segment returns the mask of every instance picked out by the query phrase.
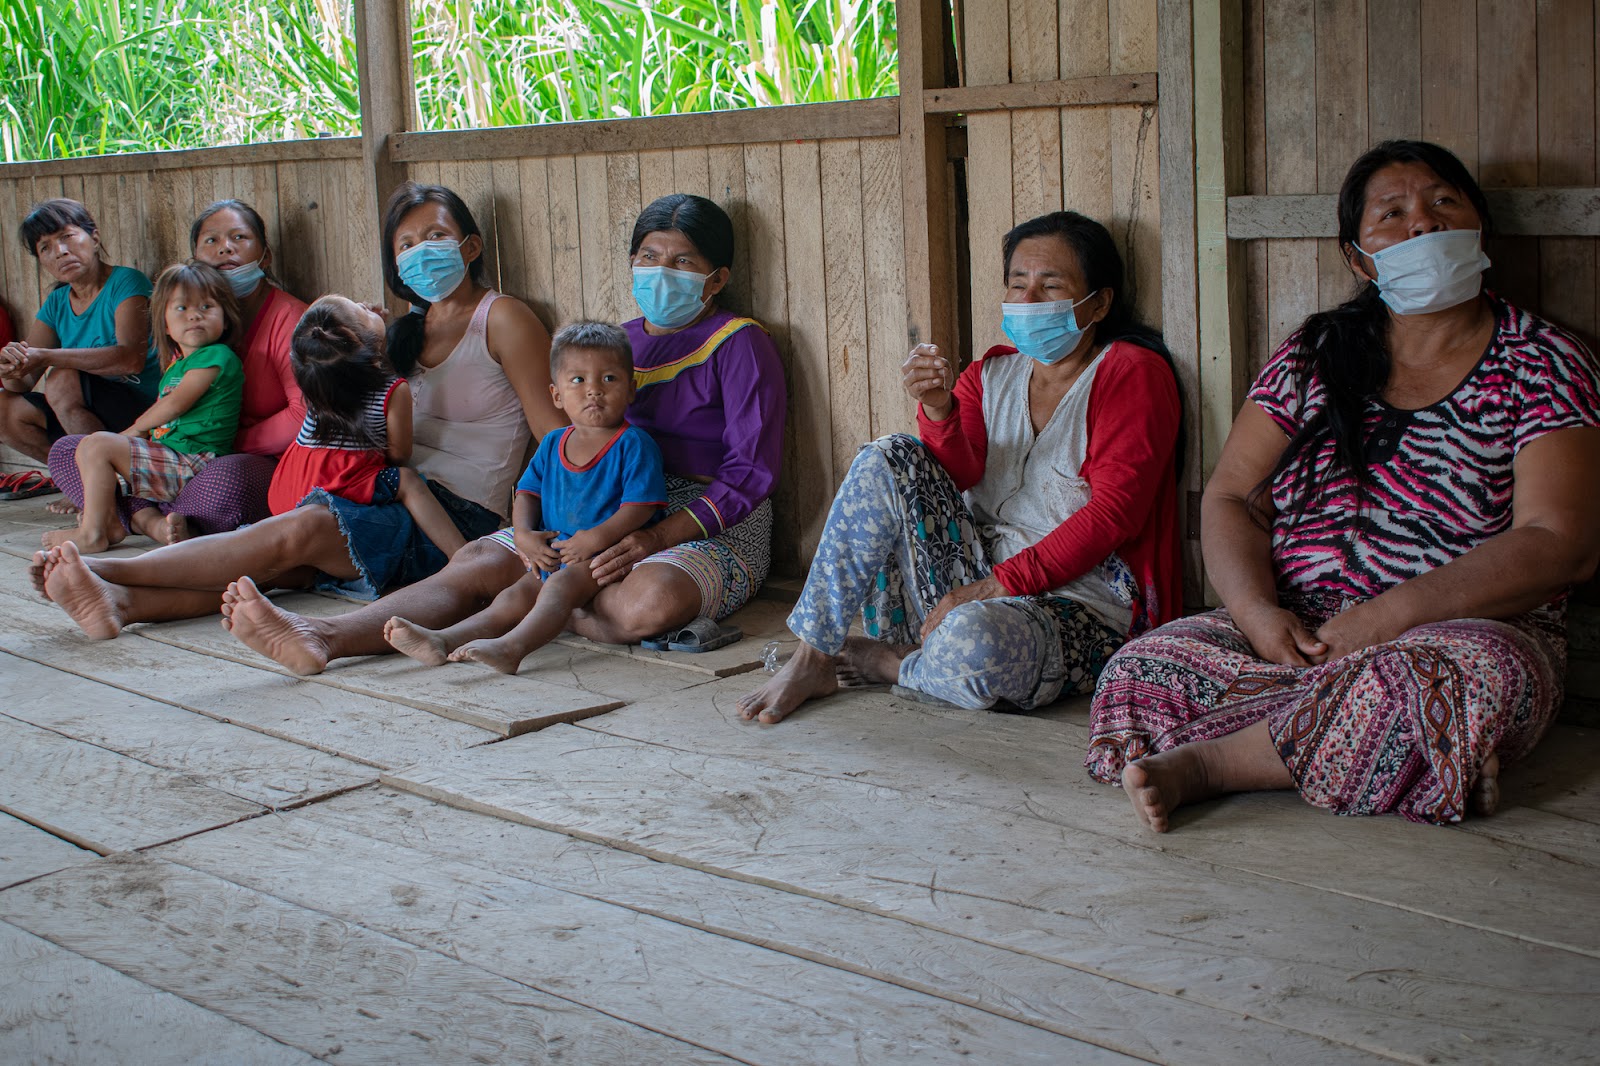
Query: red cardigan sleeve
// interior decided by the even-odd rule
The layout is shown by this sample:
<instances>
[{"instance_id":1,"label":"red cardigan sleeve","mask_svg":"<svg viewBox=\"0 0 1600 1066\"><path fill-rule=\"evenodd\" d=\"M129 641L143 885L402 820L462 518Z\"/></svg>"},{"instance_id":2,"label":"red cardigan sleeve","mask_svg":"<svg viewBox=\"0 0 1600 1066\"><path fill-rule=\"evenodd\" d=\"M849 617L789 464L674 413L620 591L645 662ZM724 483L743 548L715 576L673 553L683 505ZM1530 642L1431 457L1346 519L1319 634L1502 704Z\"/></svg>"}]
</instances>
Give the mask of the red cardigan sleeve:
<instances>
[{"instance_id":1,"label":"red cardigan sleeve","mask_svg":"<svg viewBox=\"0 0 1600 1066\"><path fill-rule=\"evenodd\" d=\"M1128 343L1117 343L1101 357L1104 361L1093 382L1087 416L1087 454L1080 474L1090 485L1090 501L1032 547L996 566L994 576L1014 596L1044 593L1084 574L1142 531L1173 464L1180 414L1178 391L1170 368L1159 355Z\"/></svg>"},{"instance_id":2,"label":"red cardigan sleeve","mask_svg":"<svg viewBox=\"0 0 1600 1066\"><path fill-rule=\"evenodd\" d=\"M1015 348L996 346L985 353L984 358L970 364L960 375L952 392L954 403L951 415L941 422L928 419L919 404L917 410L919 436L938 462L945 468L960 491L965 491L980 480L986 468L987 432L983 417L983 396L982 373L983 360L993 355L1013 353Z\"/></svg>"}]
</instances>

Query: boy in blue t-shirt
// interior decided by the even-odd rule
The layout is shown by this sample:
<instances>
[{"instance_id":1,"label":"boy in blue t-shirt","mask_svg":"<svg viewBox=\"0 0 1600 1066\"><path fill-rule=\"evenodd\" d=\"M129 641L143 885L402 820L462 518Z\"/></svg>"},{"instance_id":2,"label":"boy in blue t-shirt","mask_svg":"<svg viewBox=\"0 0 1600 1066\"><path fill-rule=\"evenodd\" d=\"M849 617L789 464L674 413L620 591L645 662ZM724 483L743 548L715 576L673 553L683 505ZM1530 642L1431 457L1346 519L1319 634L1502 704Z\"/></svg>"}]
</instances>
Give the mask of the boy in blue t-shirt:
<instances>
[{"instance_id":1,"label":"boy in blue t-shirt","mask_svg":"<svg viewBox=\"0 0 1600 1066\"><path fill-rule=\"evenodd\" d=\"M590 603L599 589L587 561L658 518L667 500L661 453L647 433L626 423L624 415L635 394L631 345L623 329L597 322L577 322L556 332L550 353L552 402L573 422L569 428L546 434L516 488L512 529L490 535L522 557L529 573L497 596L488 608L446 629L430 630L395 616L385 626L385 639L397 650L423 662L478 661L513 674L527 655L548 643L568 626L572 612Z\"/></svg>"}]
</instances>

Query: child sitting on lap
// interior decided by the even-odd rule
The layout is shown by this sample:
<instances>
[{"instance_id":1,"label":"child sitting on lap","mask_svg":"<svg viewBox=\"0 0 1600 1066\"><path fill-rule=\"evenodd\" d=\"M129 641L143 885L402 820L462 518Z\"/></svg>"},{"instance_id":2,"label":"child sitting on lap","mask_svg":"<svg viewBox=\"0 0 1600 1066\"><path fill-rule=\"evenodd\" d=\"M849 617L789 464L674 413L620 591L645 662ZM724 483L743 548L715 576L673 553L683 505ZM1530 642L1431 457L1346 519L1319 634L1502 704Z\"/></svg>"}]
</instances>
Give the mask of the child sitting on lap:
<instances>
[{"instance_id":1,"label":"child sitting on lap","mask_svg":"<svg viewBox=\"0 0 1600 1066\"><path fill-rule=\"evenodd\" d=\"M528 574L498 595L488 608L447 629L430 630L395 616L386 624L385 637L397 650L431 665L448 660L481 662L505 673L515 673L526 656L546 644L566 628L573 612L589 603L599 590L587 561L658 517L667 500L661 454L648 434L626 423L623 415L634 397L632 348L622 329L599 322L577 322L558 331L551 344L552 399L574 425L544 437L518 485L513 507L513 530L491 535L514 548L529 568Z\"/></svg>"},{"instance_id":2,"label":"child sitting on lap","mask_svg":"<svg viewBox=\"0 0 1600 1066\"><path fill-rule=\"evenodd\" d=\"M119 477L128 487L128 495L152 501L174 501L186 483L217 455L231 453L241 408L244 382L242 363L225 342L241 335L238 304L224 276L208 265L193 263L170 266L157 278L151 300L151 320L163 373L156 402L120 433L102 431L88 435L79 444L74 456L82 479L83 502L77 528L46 533L42 539L47 549L72 541L83 555L102 552L122 541L128 533L116 511ZM136 530L164 543L183 538L182 515L163 516L153 507L133 512Z\"/></svg>"}]
</instances>

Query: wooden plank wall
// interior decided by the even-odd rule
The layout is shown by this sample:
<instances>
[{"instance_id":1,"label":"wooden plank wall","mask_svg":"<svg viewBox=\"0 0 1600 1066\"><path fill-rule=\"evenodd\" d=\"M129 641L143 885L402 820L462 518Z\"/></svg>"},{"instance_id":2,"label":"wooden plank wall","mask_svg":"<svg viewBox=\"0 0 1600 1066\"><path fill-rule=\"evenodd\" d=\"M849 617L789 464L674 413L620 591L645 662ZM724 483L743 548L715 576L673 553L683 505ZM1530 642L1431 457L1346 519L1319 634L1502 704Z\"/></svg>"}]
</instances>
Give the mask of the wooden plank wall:
<instances>
[{"instance_id":1,"label":"wooden plank wall","mask_svg":"<svg viewBox=\"0 0 1600 1066\"><path fill-rule=\"evenodd\" d=\"M1600 78L1600 4L1590 0L1245 0L1245 154L1249 194L1335 193L1348 165L1370 145L1388 137L1421 137L1441 144L1459 155L1485 188L1597 185ZM1256 240L1248 243L1248 341L1252 373L1307 314L1349 297L1354 284L1331 239ZM1593 348L1600 337L1600 238L1533 238L1491 239L1489 283L1507 297L1575 331Z\"/></svg>"},{"instance_id":2,"label":"wooden plank wall","mask_svg":"<svg viewBox=\"0 0 1600 1066\"><path fill-rule=\"evenodd\" d=\"M1154 105L1117 105L1111 106L1030 109L968 114L967 186L970 206L969 237L972 271L970 300L973 344L978 351L1005 339L1000 331L1001 237L1011 226L1046 212L1068 208L1102 221L1118 240L1130 273L1130 286L1143 319L1154 327L1161 324L1160 221L1158 179L1159 139ZM1157 71L1157 0L995 0L964 5L965 84L974 85L1039 82L1101 75L1145 73Z\"/></svg>"},{"instance_id":3,"label":"wooden plank wall","mask_svg":"<svg viewBox=\"0 0 1600 1066\"><path fill-rule=\"evenodd\" d=\"M18 239L16 228L33 203L62 195L85 203L99 224L104 247L112 262L136 267L153 277L166 266L189 257L188 230L196 213L215 200L234 197L252 204L265 219L275 272L290 292L308 300L330 290L377 300L381 282L376 256L379 240L378 221L359 208L366 181L359 156L318 160L230 161L227 149L201 157L219 159L218 164L191 168L115 169L99 159L79 174L47 173L13 177L0 170L0 302L20 328L33 317L51 284ZM65 166L51 163L36 170L62 170Z\"/></svg>"},{"instance_id":4,"label":"wooden plank wall","mask_svg":"<svg viewBox=\"0 0 1600 1066\"><path fill-rule=\"evenodd\" d=\"M492 276L501 290L529 301L551 329L583 317L620 321L637 316L626 249L640 207L665 194L682 191L707 196L725 207L736 224L736 262L726 305L767 325L784 360L790 396L783 475L776 498L775 567L780 574L800 574L812 554L831 497L861 442L912 426L910 407L900 390L898 367L907 350L899 141L893 137L867 137L433 163L409 163L411 178L448 185L463 194L486 233Z\"/></svg>"}]
</instances>

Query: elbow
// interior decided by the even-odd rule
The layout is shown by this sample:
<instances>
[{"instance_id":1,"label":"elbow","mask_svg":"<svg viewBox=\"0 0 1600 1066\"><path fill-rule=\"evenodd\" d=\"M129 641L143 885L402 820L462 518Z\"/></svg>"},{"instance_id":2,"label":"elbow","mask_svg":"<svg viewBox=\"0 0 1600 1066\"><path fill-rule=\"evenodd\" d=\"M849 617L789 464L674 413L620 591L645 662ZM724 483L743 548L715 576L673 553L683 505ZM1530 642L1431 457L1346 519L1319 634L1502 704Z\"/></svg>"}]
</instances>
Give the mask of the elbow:
<instances>
[{"instance_id":1,"label":"elbow","mask_svg":"<svg viewBox=\"0 0 1600 1066\"><path fill-rule=\"evenodd\" d=\"M136 375L142 372L146 364L146 355L136 349L124 346L118 349L118 356L110 371L115 375L127 377Z\"/></svg>"}]
</instances>

